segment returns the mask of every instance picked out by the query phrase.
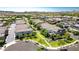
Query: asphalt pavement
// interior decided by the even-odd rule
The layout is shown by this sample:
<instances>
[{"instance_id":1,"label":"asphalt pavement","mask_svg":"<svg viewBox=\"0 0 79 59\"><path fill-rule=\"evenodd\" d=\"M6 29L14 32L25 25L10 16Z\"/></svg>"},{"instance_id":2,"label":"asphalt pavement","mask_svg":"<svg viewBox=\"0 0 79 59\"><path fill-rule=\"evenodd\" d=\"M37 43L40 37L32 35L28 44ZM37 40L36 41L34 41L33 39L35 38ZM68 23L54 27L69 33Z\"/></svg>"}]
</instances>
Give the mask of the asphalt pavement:
<instances>
[{"instance_id":1,"label":"asphalt pavement","mask_svg":"<svg viewBox=\"0 0 79 59\"><path fill-rule=\"evenodd\" d=\"M37 51L37 50L39 47L32 42L28 41L20 41L6 48L4 51Z\"/></svg>"}]
</instances>

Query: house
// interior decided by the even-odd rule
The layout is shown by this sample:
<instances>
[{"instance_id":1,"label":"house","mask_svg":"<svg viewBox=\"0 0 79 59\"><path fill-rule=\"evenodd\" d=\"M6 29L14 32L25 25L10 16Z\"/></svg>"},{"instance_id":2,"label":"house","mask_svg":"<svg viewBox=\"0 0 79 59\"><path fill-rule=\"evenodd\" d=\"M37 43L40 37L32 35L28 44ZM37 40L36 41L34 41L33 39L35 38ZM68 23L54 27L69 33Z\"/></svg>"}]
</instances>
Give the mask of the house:
<instances>
[{"instance_id":1,"label":"house","mask_svg":"<svg viewBox=\"0 0 79 59\"><path fill-rule=\"evenodd\" d=\"M64 16L62 17L63 21L67 21L72 19L72 16Z\"/></svg>"},{"instance_id":2,"label":"house","mask_svg":"<svg viewBox=\"0 0 79 59\"><path fill-rule=\"evenodd\" d=\"M79 28L79 24L78 23L74 25L75 28Z\"/></svg>"},{"instance_id":3,"label":"house","mask_svg":"<svg viewBox=\"0 0 79 59\"><path fill-rule=\"evenodd\" d=\"M0 27L3 26L3 22L1 20L0 23Z\"/></svg>"},{"instance_id":4,"label":"house","mask_svg":"<svg viewBox=\"0 0 79 59\"><path fill-rule=\"evenodd\" d=\"M46 16L39 16L38 18L44 20L46 20L50 17Z\"/></svg>"},{"instance_id":5,"label":"house","mask_svg":"<svg viewBox=\"0 0 79 59\"><path fill-rule=\"evenodd\" d=\"M19 36L20 38L20 35L29 34L27 33L32 33L32 31L31 27L24 23L26 22L23 20L18 20L17 22L16 20L16 25L15 30L16 36Z\"/></svg>"},{"instance_id":6,"label":"house","mask_svg":"<svg viewBox=\"0 0 79 59\"><path fill-rule=\"evenodd\" d=\"M21 18L17 18L19 17L15 18L18 20L23 19Z\"/></svg>"},{"instance_id":7,"label":"house","mask_svg":"<svg viewBox=\"0 0 79 59\"><path fill-rule=\"evenodd\" d=\"M32 29L25 24L18 24L20 25L16 25L16 31L15 29L16 34L20 34L31 33L32 31Z\"/></svg>"},{"instance_id":8,"label":"house","mask_svg":"<svg viewBox=\"0 0 79 59\"><path fill-rule=\"evenodd\" d=\"M60 18L54 18L54 17L51 19L58 21L62 21L62 19Z\"/></svg>"},{"instance_id":9,"label":"house","mask_svg":"<svg viewBox=\"0 0 79 59\"><path fill-rule=\"evenodd\" d=\"M58 23L59 22L63 20L61 18L57 18L53 17L54 18L49 18L47 21L52 24Z\"/></svg>"},{"instance_id":10,"label":"house","mask_svg":"<svg viewBox=\"0 0 79 59\"><path fill-rule=\"evenodd\" d=\"M62 28L55 26L57 25L52 25L46 22L45 23L41 23L40 25L42 29L44 29L48 30L49 35L50 34L54 34L57 33L59 29L60 29Z\"/></svg>"},{"instance_id":11,"label":"house","mask_svg":"<svg viewBox=\"0 0 79 59\"><path fill-rule=\"evenodd\" d=\"M57 34L64 35L64 34L66 31L66 29L64 28L59 30L58 30Z\"/></svg>"},{"instance_id":12,"label":"house","mask_svg":"<svg viewBox=\"0 0 79 59\"><path fill-rule=\"evenodd\" d=\"M43 22L42 20L38 19L30 19L36 24Z\"/></svg>"},{"instance_id":13,"label":"house","mask_svg":"<svg viewBox=\"0 0 79 59\"><path fill-rule=\"evenodd\" d=\"M7 27L0 27L0 37L4 37L5 36L6 28Z\"/></svg>"},{"instance_id":14,"label":"house","mask_svg":"<svg viewBox=\"0 0 79 59\"><path fill-rule=\"evenodd\" d=\"M79 21L79 17L74 18L77 20L75 21Z\"/></svg>"},{"instance_id":15,"label":"house","mask_svg":"<svg viewBox=\"0 0 79 59\"><path fill-rule=\"evenodd\" d=\"M16 22L16 25L22 24L24 24L27 23L23 20L16 20L15 24Z\"/></svg>"},{"instance_id":16,"label":"house","mask_svg":"<svg viewBox=\"0 0 79 59\"><path fill-rule=\"evenodd\" d=\"M74 28L79 30L79 21L78 20L71 26Z\"/></svg>"}]
</instances>

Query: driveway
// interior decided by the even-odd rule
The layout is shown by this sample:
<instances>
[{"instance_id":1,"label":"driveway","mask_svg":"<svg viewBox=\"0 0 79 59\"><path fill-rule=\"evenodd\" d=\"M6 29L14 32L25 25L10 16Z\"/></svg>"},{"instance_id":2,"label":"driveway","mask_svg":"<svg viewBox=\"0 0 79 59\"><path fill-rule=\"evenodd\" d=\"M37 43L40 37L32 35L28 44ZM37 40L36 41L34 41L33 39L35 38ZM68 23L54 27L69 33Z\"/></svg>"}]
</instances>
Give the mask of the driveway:
<instances>
[{"instance_id":1,"label":"driveway","mask_svg":"<svg viewBox=\"0 0 79 59\"><path fill-rule=\"evenodd\" d=\"M15 28L16 24L11 24L10 28L9 29L8 35L6 39L6 43L11 43L9 42L15 41Z\"/></svg>"}]
</instances>

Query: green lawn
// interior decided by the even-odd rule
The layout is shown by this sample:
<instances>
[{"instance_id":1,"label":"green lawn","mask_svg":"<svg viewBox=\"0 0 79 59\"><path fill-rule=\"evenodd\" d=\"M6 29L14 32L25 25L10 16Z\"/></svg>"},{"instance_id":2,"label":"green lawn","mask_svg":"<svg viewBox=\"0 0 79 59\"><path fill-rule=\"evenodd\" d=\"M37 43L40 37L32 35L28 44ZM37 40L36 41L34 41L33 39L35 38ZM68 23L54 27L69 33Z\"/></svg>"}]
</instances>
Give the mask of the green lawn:
<instances>
[{"instance_id":1,"label":"green lawn","mask_svg":"<svg viewBox=\"0 0 79 59\"><path fill-rule=\"evenodd\" d=\"M36 51L45 51L44 47L40 47L36 49L38 50Z\"/></svg>"},{"instance_id":2,"label":"green lawn","mask_svg":"<svg viewBox=\"0 0 79 59\"><path fill-rule=\"evenodd\" d=\"M75 39L71 40L66 40L60 39L62 40L58 40L49 42L47 41L52 47L57 47L62 46L68 44L69 44L75 41ZM49 46L45 41L44 39L46 39L43 35L42 36L40 32L37 32L36 37L38 38L24 38L24 40L33 40L43 45L48 47Z\"/></svg>"},{"instance_id":3,"label":"green lawn","mask_svg":"<svg viewBox=\"0 0 79 59\"><path fill-rule=\"evenodd\" d=\"M61 40L53 41L49 42L52 47L57 47L62 46L68 44L69 44L75 41L75 39L71 40L73 41L68 40L64 41L62 38Z\"/></svg>"},{"instance_id":4,"label":"green lawn","mask_svg":"<svg viewBox=\"0 0 79 59\"><path fill-rule=\"evenodd\" d=\"M24 38L24 40L33 40L40 43L41 44L46 45L44 46L48 46L48 44L43 40L45 37L39 33L37 31L36 37L38 38Z\"/></svg>"},{"instance_id":5,"label":"green lawn","mask_svg":"<svg viewBox=\"0 0 79 59\"><path fill-rule=\"evenodd\" d=\"M36 33L36 38L31 37L33 38L26 38L23 40L33 40L45 46L49 47L49 45L53 47L57 47L62 46L68 44L69 44L75 41L74 39L72 40L66 40L66 41L62 39L60 40L54 41L50 41L52 42L47 41L47 38L44 36L38 31L36 31L37 35ZM35 30L36 30L32 25L30 26ZM66 37L69 35L67 34L68 35L63 35ZM50 39L48 39L48 40L49 40Z\"/></svg>"},{"instance_id":6,"label":"green lawn","mask_svg":"<svg viewBox=\"0 0 79 59\"><path fill-rule=\"evenodd\" d=\"M50 44L52 47L57 47L63 45L65 45L67 43L63 40L58 40L56 41L51 41Z\"/></svg>"}]
</instances>

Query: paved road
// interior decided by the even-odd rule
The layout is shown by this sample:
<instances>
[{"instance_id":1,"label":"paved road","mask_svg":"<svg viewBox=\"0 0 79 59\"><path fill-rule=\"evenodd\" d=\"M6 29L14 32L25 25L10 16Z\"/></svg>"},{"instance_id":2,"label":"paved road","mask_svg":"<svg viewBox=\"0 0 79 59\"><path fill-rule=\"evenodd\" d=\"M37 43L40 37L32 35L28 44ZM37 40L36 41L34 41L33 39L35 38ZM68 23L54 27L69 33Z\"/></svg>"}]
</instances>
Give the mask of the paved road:
<instances>
[{"instance_id":1,"label":"paved road","mask_svg":"<svg viewBox=\"0 0 79 59\"><path fill-rule=\"evenodd\" d=\"M68 51L79 51L79 43L77 44L76 44L65 47Z\"/></svg>"},{"instance_id":2,"label":"paved road","mask_svg":"<svg viewBox=\"0 0 79 59\"><path fill-rule=\"evenodd\" d=\"M39 46L35 45L33 42L27 41L29 42L25 41L20 41L6 48L5 51L36 51L38 47Z\"/></svg>"}]
</instances>

